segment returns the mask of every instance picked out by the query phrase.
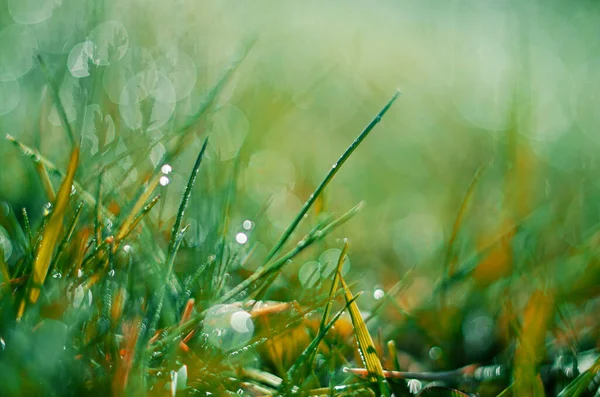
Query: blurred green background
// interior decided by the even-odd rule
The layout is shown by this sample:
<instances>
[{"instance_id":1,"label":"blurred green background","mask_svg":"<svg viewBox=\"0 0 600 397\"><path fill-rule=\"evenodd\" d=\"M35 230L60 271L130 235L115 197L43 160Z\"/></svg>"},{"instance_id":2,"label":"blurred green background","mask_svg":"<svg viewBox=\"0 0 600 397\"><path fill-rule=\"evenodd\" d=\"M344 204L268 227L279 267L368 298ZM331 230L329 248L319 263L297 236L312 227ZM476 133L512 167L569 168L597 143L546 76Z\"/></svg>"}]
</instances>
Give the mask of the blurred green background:
<instances>
[{"instance_id":1,"label":"blurred green background","mask_svg":"<svg viewBox=\"0 0 600 397\"><path fill-rule=\"evenodd\" d=\"M257 220L256 234L250 237L264 255L336 159L398 88L403 95L326 191L325 210L340 213L363 199L367 205L362 213L335 235L351 239L351 269L369 286L388 285L414 264L439 276L455 218L477 168L484 167L454 249L464 259L499 233L509 218L513 223L534 213L541 214L540 229L559 224L556 240L574 241L598 221L598 93L600 82L600 28L596 1L447 1L321 2L157 1L1 0L0 5L0 130L31 146L64 170L70 146L54 107L50 91L34 55L40 54L57 80L69 120L83 143L82 165L77 178L93 193L100 168L116 162L106 176L107 190L130 199L142 180L142 170L157 164L166 149L160 141L192 115L227 69L249 52L234 73L209 118L195 129L196 143L173 163L173 172L160 217L173 217L191 165L205 135L210 134L208 177L201 177L207 192L227 184L237 157L240 161L239 191L235 207L233 235L242 230L242 220ZM0 142L0 197L18 213L25 206L34 220L40 219L46 199L32 163L4 139ZM203 219L192 219L193 235L202 241ZM271 196L272 202L260 219L253 219ZM420 280L424 291L436 280L432 277Z\"/></svg>"}]
</instances>

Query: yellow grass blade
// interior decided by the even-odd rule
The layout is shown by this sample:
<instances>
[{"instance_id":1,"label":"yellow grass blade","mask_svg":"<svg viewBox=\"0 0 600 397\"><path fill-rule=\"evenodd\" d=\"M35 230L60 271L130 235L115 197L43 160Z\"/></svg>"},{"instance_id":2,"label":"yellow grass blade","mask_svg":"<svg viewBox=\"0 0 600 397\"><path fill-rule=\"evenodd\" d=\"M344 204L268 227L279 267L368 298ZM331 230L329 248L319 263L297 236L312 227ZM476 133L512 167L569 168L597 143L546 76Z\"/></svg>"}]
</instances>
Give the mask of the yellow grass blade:
<instances>
[{"instance_id":1,"label":"yellow grass blade","mask_svg":"<svg viewBox=\"0 0 600 397\"><path fill-rule=\"evenodd\" d=\"M75 147L72 152L68 167L66 176L59 189L54 207L43 233L42 240L34 260L31 281L28 293L28 299L30 303L35 303L39 297L41 289L46 277L55 247L57 243L63 224L63 220L71 192L71 190L79 159L79 147ZM21 318L24 312L26 302L24 297L22 301L17 314L17 319Z\"/></svg>"},{"instance_id":2,"label":"yellow grass blade","mask_svg":"<svg viewBox=\"0 0 600 397\"><path fill-rule=\"evenodd\" d=\"M544 357L545 341L545 335L551 323L554 312L554 299L551 293L536 290L530 298L525 308L522 329L519 338L519 344L515 356L514 368L513 372L514 384L513 396L544 396L544 390L538 367Z\"/></svg>"},{"instance_id":3,"label":"yellow grass blade","mask_svg":"<svg viewBox=\"0 0 600 397\"><path fill-rule=\"evenodd\" d=\"M131 230L131 226L139 212L141 211L147 201L159 185L159 181L162 174L158 173L153 176L146 189L140 196L134 205L129 214L123 223L122 223L116 238L117 242L120 242Z\"/></svg>"},{"instance_id":4,"label":"yellow grass blade","mask_svg":"<svg viewBox=\"0 0 600 397\"><path fill-rule=\"evenodd\" d=\"M372 381L375 381L379 384L380 392L383 396L390 396L390 392L389 387L386 381L382 365L377 353L373 340L369 332L358 307L350 290L340 273L338 276L344 290L345 298L347 303L352 302L349 306L349 311L353 325L357 341L360 354L364 365L367 370Z\"/></svg>"}]
</instances>

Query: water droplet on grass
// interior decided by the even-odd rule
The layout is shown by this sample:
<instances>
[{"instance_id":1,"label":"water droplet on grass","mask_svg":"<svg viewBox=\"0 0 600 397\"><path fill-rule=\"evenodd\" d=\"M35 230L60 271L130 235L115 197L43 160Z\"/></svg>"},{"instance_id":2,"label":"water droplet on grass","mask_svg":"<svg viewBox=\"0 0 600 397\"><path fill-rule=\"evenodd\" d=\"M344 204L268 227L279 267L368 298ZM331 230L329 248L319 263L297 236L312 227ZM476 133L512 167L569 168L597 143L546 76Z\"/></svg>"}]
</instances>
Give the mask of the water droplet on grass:
<instances>
[{"instance_id":1,"label":"water droplet on grass","mask_svg":"<svg viewBox=\"0 0 600 397\"><path fill-rule=\"evenodd\" d=\"M172 171L172 167L168 164L164 164L161 168L161 172L166 175L167 175Z\"/></svg>"},{"instance_id":2,"label":"water droplet on grass","mask_svg":"<svg viewBox=\"0 0 600 397\"><path fill-rule=\"evenodd\" d=\"M53 208L51 203L49 202L48 202L43 205L42 213L43 211L43 216L49 216L51 213Z\"/></svg>"},{"instance_id":3,"label":"water droplet on grass","mask_svg":"<svg viewBox=\"0 0 600 397\"><path fill-rule=\"evenodd\" d=\"M166 176L161 176L159 180L160 185L165 186L169 184L170 183L170 179Z\"/></svg>"},{"instance_id":4,"label":"water droplet on grass","mask_svg":"<svg viewBox=\"0 0 600 397\"><path fill-rule=\"evenodd\" d=\"M430 359L431 359L435 361L439 360L442 356L443 355L443 351L440 347L436 346L434 346L429 350L429 354L428 352Z\"/></svg>"},{"instance_id":5,"label":"water droplet on grass","mask_svg":"<svg viewBox=\"0 0 600 397\"><path fill-rule=\"evenodd\" d=\"M241 233L237 233L236 238L237 243L241 244L242 245L247 243L248 239L247 235L245 233L239 232Z\"/></svg>"},{"instance_id":6,"label":"water droplet on grass","mask_svg":"<svg viewBox=\"0 0 600 397\"><path fill-rule=\"evenodd\" d=\"M385 291L383 289L379 288L377 288L376 290L375 288L373 295L374 299L378 300L382 299L385 295Z\"/></svg>"}]
</instances>

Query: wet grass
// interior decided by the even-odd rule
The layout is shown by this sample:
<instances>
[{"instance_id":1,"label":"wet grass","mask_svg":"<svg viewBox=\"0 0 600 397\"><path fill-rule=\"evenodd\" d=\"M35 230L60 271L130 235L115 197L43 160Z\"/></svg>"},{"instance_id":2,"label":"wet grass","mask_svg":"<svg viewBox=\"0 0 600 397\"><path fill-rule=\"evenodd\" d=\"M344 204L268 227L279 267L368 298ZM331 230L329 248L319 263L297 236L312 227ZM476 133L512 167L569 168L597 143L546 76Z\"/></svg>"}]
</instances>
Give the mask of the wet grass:
<instances>
[{"instance_id":1,"label":"wet grass","mask_svg":"<svg viewBox=\"0 0 600 397\"><path fill-rule=\"evenodd\" d=\"M32 224L24 208L21 223L11 208L3 204L0 223L9 233L14 252L7 263L0 252L1 295L0 308L0 387L5 395L212 395L273 396L278 395L381 396L463 396L477 393L483 396L593 395L598 391L597 314L597 229L590 230L574 245L563 244L544 258L529 241L550 226L542 215L552 203L527 208L517 197L504 202L505 220L468 260L461 250L466 220L490 164L479 168L466 188L440 256L440 282L417 291L423 305L405 305L406 288L417 283L414 269L401 274L374 305L364 308L355 274L342 275L343 264L352 248L340 231L365 206L361 202L339 215L325 212L323 196L339 171L391 108L400 93L394 94L311 190L301 208L262 259L253 257L255 251L231 243L231 213L236 204L240 157L227 164L227 179L216 184L206 159L210 138L206 128L217 100L241 60L226 70L193 116L156 141L168 147L157 166L142 173L133 192L125 193L118 183L109 183L112 166L135 152L130 149L96 171L81 165L78 139L70 128L65 129L73 146L66 170L62 170L36 150L8 135L7 140L34 164L50 206L41 219ZM306 289L292 283L285 300L269 301L275 285L295 259L308 252L319 255L325 241L342 249L334 270L317 286ZM168 192L181 198L174 219L160 216L173 162L193 149L198 149L182 192ZM567 284L560 281L560 269L575 258L589 264ZM205 240L193 239L189 221L203 217L207 218ZM513 140L508 143L514 167L521 167L527 157ZM508 187L526 180L511 168L502 175ZM54 94L64 126L69 126L58 94ZM57 86L42 59L42 69L52 88ZM193 146L198 134L203 139L200 149ZM134 162L128 169L142 168ZM253 222L261 222L260 211Z\"/></svg>"}]
</instances>

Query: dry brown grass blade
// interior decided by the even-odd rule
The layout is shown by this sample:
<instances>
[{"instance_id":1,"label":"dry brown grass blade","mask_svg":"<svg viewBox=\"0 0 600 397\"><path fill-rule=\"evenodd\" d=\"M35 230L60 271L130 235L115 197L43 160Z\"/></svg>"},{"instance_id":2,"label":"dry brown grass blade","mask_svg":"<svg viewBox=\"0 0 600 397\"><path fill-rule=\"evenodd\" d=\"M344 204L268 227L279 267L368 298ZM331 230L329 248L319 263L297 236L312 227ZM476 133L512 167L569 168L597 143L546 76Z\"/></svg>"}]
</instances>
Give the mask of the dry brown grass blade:
<instances>
[{"instance_id":1,"label":"dry brown grass blade","mask_svg":"<svg viewBox=\"0 0 600 397\"><path fill-rule=\"evenodd\" d=\"M31 279L28 292L20 304L17 315L17 319L21 318L24 312L26 303L26 298L31 303L35 303L38 299L50 265L53 253L59 238L73 183L79 160L80 147L75 147L72 152L68 167L66 176L59 189L54 207L43 233L42 241L36 254L34 260Z\"/></svg>"}]
</instances>

